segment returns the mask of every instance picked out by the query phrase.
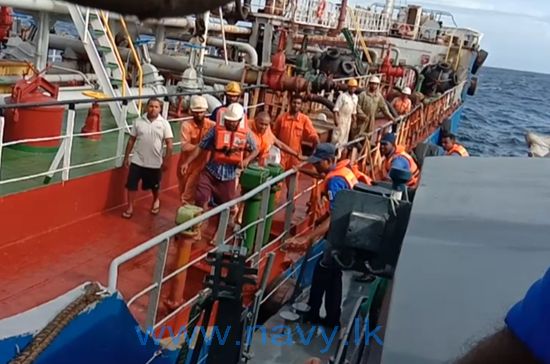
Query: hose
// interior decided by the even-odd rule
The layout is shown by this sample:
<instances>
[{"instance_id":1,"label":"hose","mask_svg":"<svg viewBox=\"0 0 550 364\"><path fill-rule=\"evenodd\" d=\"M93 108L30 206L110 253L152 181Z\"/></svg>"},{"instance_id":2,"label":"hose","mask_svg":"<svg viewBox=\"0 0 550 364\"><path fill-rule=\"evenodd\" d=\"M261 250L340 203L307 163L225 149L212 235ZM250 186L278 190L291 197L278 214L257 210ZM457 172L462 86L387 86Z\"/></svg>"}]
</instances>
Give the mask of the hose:
<instances>
[{"instance_id":1,"label":"hose","mask_svg":"<svg viewBox=\"0 0 550 364\"><path fill-rule=\"evenodd\" d=\"M323 96L310 94L306 96L307 101L309 101L321 104L326 107L331 111L334 109L334 103L324 97Z\"/></svg>"}]
</instances>

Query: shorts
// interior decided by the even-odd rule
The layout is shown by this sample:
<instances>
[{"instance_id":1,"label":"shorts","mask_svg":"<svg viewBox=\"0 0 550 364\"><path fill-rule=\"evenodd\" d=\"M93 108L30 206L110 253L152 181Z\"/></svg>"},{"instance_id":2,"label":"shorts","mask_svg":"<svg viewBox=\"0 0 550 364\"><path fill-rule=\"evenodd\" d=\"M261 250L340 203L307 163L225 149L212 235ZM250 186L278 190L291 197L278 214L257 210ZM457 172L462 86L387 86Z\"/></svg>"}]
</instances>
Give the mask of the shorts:
<instances>
[{"instance_id":1,"label":"shorts","mask_svg":"<svg viewBox=\"0 0 550 364\"><path fill-rule=\"evenodd\" d=\"M238 197L238 195L235 184L235 180L221 181L217 179L209 172L206 169L201 172L197 186L195 199L196 205L201 207L210 202L213 197L215 203L218 205L228 202Z\"/></svg>"},{"instance_id":2,"label":"shorts","mask_svg":"<svg viewBox=\"0 0 550 364\"><path fill-rule=\"evenodd\" d=\"M140 179L142 183L142 190L149 190L158 191L160 187L161 175L161 169L148 168L137 165L132 163L129 168L129 170L126 187L130 191L137 191Z\"/></svg>"}]
</instances>

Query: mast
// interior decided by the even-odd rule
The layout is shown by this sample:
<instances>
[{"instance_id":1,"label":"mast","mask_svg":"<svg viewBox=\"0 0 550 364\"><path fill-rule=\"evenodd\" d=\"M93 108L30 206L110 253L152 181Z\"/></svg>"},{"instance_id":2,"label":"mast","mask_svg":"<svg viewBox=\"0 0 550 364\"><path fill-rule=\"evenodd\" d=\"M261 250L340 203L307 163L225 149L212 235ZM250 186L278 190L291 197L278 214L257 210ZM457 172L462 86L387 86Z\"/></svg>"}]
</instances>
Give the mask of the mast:
<instances>
[{"instance_id":1,"label":"mast","mask_svg":"<svg viewBox=\"0 0 550 364\"><path fill-rule=\"evenodd\" d=\"M386 4L383 11L383 14L390 16L392 15L394 7L394 0L386 0Z\"/></svg>"}]
</instances>

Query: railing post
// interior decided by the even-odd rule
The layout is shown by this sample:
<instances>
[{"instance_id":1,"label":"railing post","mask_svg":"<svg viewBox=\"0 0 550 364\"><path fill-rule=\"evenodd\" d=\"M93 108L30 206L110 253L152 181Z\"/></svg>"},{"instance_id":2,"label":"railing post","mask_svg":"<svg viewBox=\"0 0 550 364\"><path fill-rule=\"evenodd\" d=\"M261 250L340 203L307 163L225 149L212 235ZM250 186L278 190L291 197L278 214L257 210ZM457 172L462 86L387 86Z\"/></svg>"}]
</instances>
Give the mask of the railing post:
<instances>
[{"instance_id":1,"label":"railing post","mask_svg":"<svg viewBox=\"0 0 550 364\"><path fill-rule=\"evenodd\" d=\"M263 219L258 223L256 230L256 234L254 244L254 253L259 253L256 254L254 259L256 264L259 260L259 254L262 248L263 241L265 232L266 222L266 216L268 212L270 194L272 189L268 186L261 192L261 199L259 217Z\"/></svg>"},{"instance_id":2,"label":"railing post","mask_svg":"<svg viewBox=\"0 0 550 364\"><path fill-rule=\"evenodd\" d=\"M65 147L63 158L63 165L62 180L67 181L70 175L71 155L72 146L74 134L75 109L75 104L70 104L68 109L66 130L64 147Z\"/></svg>"},{"instance_id":3,"label":"railing post","mask_svg":"<svg viewBox=\"0 0 550 364\"><path fill-rule=\"evenodd\" d=\"M168 97L164 97L163 101L162 116L163 118L167 120L168 119L169 107L170 106L169 99Z\"/></svg>"},{"instance_id":4,"label":"railing post","mask_svg":"<svg viewBox=\"0 0 550 364\"><path fill-rule=\"evenodd\" d=\"M117 142L116 157L115 163L116 167L121 167L122 165L124 154L123 156L124 150L124 138L126 129L123 125L127 126L127 121L126 121L128 109L128 101L124 100L121 107L120 112L119 119L120 119Z\"/></svg>"},{"instance_id":5,"label":"railing post","mask_svg":"<svg viewBox=\"0 0 550 364\"><path fill-rule=\"evenodd\" d=\"M295 203L294 199L297 181L297 173L288 177L289 181L287 195L287 201L290 201L289 205L286 208L285 213L284 232L284 236L282 240L284 242L289 234L289 231L291 226L293 213L294 211Z\"/></svg>"},{"instance_id":6,"label":"railing post","mask_svg":"<svg viewBox=\"0 0 550 364\"><path fill-rule=\"evenodd\" d=\"M153 275L153 282L158 285L151 291L147 310L146 323L146 328L152 327L155 323L160 297L162 285L162 280L165 267L167 259L168 251L170 241L169 238L162 242L159 246L157 254L157 258Z\"/></svg>"},{"instance_id":7,"label":"railing post","mask_svg":"<svg viewBox=\"0 0 550 364\"><path fill-rule=\"evenodd\" d=\"M89 22L90 10L89 8L86 8L85 18L84 25L85 29L87 30ZM84 37L82 41L82 43L86 44L88 40L87 41L88 33L90 32L86 31L84 33Z\"/></svg>"},{"instance_id":8,"label":"railing post","mask_svg":"<svg viewBox=\"0 0 550 364\"><path fill-rule=\"evenodd\" d=\"M4 130L5 120L3 116L0 116L0 172L1 172L2 158L3 139ZM1 177L1 173L0 174Z\"/></svg>"},{"instance_id":9,"label":"railing post","mask_svg":"<svg viewBox=\"0 0 550 364\"><path fill-rule=\"evenodd\" d=\"M215 238L215 245L219 247L220 246L224 244L226 232L228 226L230 215L230 208L228 207L221 212L219 221L217 231Z\"/></svg>"}]
</instances>

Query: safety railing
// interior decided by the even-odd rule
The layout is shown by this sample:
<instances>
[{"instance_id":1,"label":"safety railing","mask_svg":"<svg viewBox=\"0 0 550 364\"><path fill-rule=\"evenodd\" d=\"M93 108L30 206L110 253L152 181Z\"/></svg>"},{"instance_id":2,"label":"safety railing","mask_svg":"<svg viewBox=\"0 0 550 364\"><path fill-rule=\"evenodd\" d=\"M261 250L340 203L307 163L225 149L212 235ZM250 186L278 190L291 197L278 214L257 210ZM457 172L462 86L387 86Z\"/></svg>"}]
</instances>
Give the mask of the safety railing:
<instances>
[{"instance_id":1,"label":"safety railing","mask_svg":"<svg viewBox=\"0 0 550 364\"><path fill-rule=\"evenodd\" d=\"M111 163L106 169L118 167L122 165L124 154L126 127L116 127L96 132L79 133L75 131L76 119L76 107L83 104L88 105L94 102L101 104L113 102L122 102L122 108L119 116L121 120L127 120L129 102L140 99L154 97L164 100L162 114L169 122L184 121L192 117L168 119L169 98L180 96L184 97L196 94L222 94L224 91L204 91L142 96L128 96L95 100L87 99L33 103L11 104L0 105L0 110L15 109L23 109L31 107L45 107L60 106L67 107L65 129L60 135L35 138L27 138L4 142L6 127L6 118L0 118L0 177L0 187L43 177L47 180L52 179L55 174L61 173L61 180L66 181L71 179L72 172L78 169ZM30 171L26 169L17 169L15 173L11 167L11 177L6 177L4 166L5 161L2 157L5 148L29 145L33 143L55 142L59 144L49 149L56 149L55 155L48 166L47 158L40 158L39 171ZM96 141L96 146L105 146L94 148L95 154L99 155L100 159L95 159L93 155L83 160L75 160L75 143L80 143L81 137L93 137L99 135L116 135L116 137L111 137L106 141ZM249 92L262 86L251 86L245 88L245 95ZM247 109L254 109L264 105L260 103L256 105L249 105ZM27 158L38 159L35 154L29 154ZM19 154L19 161L26 157ZM173 144L177 146L181 143L177 142ZM13 148L10 148L10 153L14 152Z\"/></svg>"},{"instance_id":2,"label":"safety railing","mask_svg":"<svg viewBox=\"0 0 550 364\"><path fill-rule=\"evenodd\" d=\"M142 107L142 103L141 98L143 90L143 70L140 58L135 48L132 37L129 31L124 17L120 17L119 19L125 34L135 65L138 71L138 96L140 97L138 100L138 112L141 113ZM116 44L115 47L116 49Z\"/></svg>"},{"instance_id":3,"label":"safety railing","mask_svg":"<svg viewBox=\"0 0 550 364\"><path fill-rule=\"evenodd\" d=\"M354 8L348 7L346 15L345 27L363 32L374 33L386 33L389 31L391 24L391 20L388 15L382 13L378 13L371 10L360 7L356 7Z\"/></svg>"},{"instance_id":4,"label":"safety railing","mask_svg":"<svg viewBox=\"0 0 550 364\"><path fill-rule=\"evenodd\" d=\"M161 291L171 280L204 261L208 253L216 251L220 246L232 242L235 237L247 232L251 227L256 227L256 234L248 261L261 270L267 259L267 253L284 249L291 230L296 201L308 193L315 195L320 183L316 181L297 194L297 171L292 169L268 181L254 189L231 201L216 207L184 223L173 228L114 259L110 265L108 287L113 291L119 289L119 273L122 266L153 249L158 247L152 283L128 299L128 306L133 305L148 295L146 326L156 328L174 318L192 305L198 298L199 292L163 317L158 317ZM452 108L447 101L453 97L456 90L451 90L426 106L419 106L409 114L398 119L398 139L410 150L420 137L428 138L427 129L433 132L440 123L444 111L449 112ZM215 246L206 252L165 274L167 262L168 247L181 234L206 222L213 217L219 218L214 240ZM371 133L350 141L347 145L359 145L363 147L356 161L362 170L368 173L375 179L379 179L383 173L382 166L383 161L379 149L379 142L383 135L392 130L393 124L389 121ZM258 218L227 237L228 222L232 209L258 196L261 200ZM280 233L263 246L265 222L279 213L284 213L284 227ZM288 187L286 199L276 207L272 212L268 212L269 195L272 188L286 180ZM261 303L265 302L275 293L276 289L289 279L301 268L297 265L289 269L286 277L262 299ZM428 116L427 112L431 107L434 111ZM421 115L420 120L415 120L415 115ZM429 117L440 118L435 120L428 120ZM316 205L311 200L310 206ZM309 213L315 216L315 211Z\"/></svg>"}]
</instances>

